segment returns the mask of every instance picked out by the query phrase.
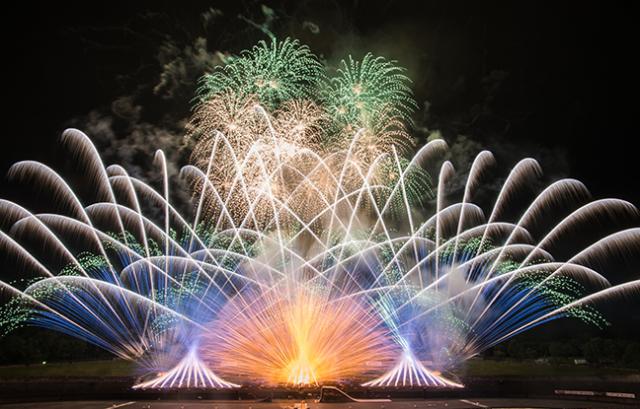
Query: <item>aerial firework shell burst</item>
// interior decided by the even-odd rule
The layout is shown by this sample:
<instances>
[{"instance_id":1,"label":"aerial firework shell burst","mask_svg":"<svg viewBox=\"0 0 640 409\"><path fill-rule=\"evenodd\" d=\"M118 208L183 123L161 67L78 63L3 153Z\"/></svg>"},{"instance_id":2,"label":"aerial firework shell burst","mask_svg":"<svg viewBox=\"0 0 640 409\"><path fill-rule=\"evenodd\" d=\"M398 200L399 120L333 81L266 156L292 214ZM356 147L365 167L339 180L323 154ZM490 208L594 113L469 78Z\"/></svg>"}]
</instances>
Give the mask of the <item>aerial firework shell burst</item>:
<instances>
[{"instance_id":1,"label":"aerial firework shell burst","mask_svg":"<svg viewBox=\"0 0 640 409\"><path fill-rule=\"evenodd\" d=\"M572 179L561 179L534 193L543 173L535 159L525 159L514 166L494 193L493 205L485 206L487 176L495 161L491 152L480 152L466 173L459 175L445 158L446 142L435 139L411 154L414 144L407 131L413 103L407 79L396 63L369 55L359 62L350 57L332 78L309 49L292 40L272 41L245 52L206 77L186 136L193 148L191 162L180 173L192 194L193 206L189 216L170 203L171 191L184 188L171 182L162 150L155 157L162 183L157 189L117 165L105 166L90 139L78 130L66 130L61 138L91 189L77 190L55 170L37 161L18 162L8 171L12 181L50 195L57 211L34 213L15 202L0 200L0 247L28 280L0 283L8 299L0 311L0 325L4 333L27 324L49 328L88 341L123 359L136 361L144 377L135 388L234 388L246 383L302 385L356 381L370 387L461 387L450 372L480 352L541 324L559 318L573 318L601 328L609 323L596 308L597 303L640 291L640 279L611 284L605 277L609 260L637 261L640 248L637 208L618 199L592 200L584 184Z\"/></svg>"}]
</instances>

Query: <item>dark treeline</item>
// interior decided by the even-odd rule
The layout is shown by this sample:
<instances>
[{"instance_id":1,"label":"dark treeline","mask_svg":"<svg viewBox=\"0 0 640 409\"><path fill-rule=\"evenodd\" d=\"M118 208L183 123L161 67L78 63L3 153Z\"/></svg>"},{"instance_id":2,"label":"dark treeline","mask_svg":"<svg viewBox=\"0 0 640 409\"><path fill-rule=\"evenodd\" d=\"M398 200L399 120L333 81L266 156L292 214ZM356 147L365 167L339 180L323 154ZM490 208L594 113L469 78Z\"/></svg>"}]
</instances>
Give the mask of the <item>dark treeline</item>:
<instances>
[{"instance_id":1,"label":"dark treeline","mask_svg":"<svg viewBox=\"0 0 640 409\"><path fill-rule=\"evenodd\" d=\"M484 358L525 360L547 358L550 363L573 362L574 359L585 359L589 364L640 369L640 341L631 339L603 337L545 340L534 339L525 336L516 338L492 348L482 354ZM18 330L0 339L0 365L23 364L33 364L43 362L68 362L99 359L111 359L113 356L97 347L66 335L43 329L26 327Z\"/></svg>"},{"instance_id":2,"label":"dark treeline","mask_svg":"<svg viewBox=\"0 0 640 409\"><path fill-rule=\"evenodd\" d=\"M636 368L640 369L640 341L631 339L600 337L587 338L563 339L543 341L524 338L516 338L485 351L482 355L487 358L502 359L515 359L519 360L547 358L549 363L560 363L572 361L576 359L584 359L591 364L615 367Z\"/></svg>"},{"instance_id":3,"label":"dark treeline","mask_svg":"<svg viewBox=\"0 0 640 409\"><path fill-rule=\"evenodd\" d=\"M32 364L45 362L70 362L82 360L107 359L114 358L111 354L87 342L60 333L38 328L26 327L13 332L0 339L0 365L21 364Z\"/></svg>"}]
</instances>

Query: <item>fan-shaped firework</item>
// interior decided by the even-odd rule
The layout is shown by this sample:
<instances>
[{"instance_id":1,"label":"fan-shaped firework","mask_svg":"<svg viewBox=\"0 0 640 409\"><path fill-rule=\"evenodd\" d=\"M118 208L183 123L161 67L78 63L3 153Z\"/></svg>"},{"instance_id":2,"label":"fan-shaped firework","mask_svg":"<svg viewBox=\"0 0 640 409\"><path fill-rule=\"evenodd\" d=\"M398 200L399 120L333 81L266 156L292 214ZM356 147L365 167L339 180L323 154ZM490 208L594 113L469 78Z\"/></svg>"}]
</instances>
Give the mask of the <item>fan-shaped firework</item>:
<instances>
[{"instance_id":1,"label":"fan-shaped firework","mask_svg":"<svg viewBox=\"0 0 640 409\"><path fill-rule=\"evenodd\" d=\"M35 213L4 199L0 203L4 231L0 232L0 246L26 278L16 284L0 283L10 298L0 312L3 331L29 324L49 328L89 341L122 358L139 362L141 370L152 378L137 383L136 388L235 387L243 383L325 384L350 379L371 387L406 386L461 387L448 373L467 359L522 332L553 319L573 317L600 327L608 324L593 304L640 290L640 279L611 285L604 276L610 258L637 261L640 244L637 209L629 203L616 199L591 200L585 186L573 179L560 180L533 194L532 187L540 184L541 169L534 159L523 159L509 173L490 207L477 197L494 157L487 151L478 154L463 183L447 160L437 167L447 144L435 139L409 157L405 125L412 106L405 76L392 63L369 56L360 63L347 63L333 82L333 97L324 100L312 90L323 80L319 64L306 47L290 40L260 45L205 80L205 98L195 111L188 133L196 141L192 164L180 172L193 192L193 216L186 216L169 202L171 191L164 154L156 152L162 184L158 191L117 165L105 166L88 137L78 130L66 130L62 138L86 180L80 195L58 173L40 162L19 162L8 173L18 183L51 195L52 212ZM340 104L349 105L350 120L335 111ZM452 185L464 187L461 192L449 191ZM339 134L349 126L354 133Z\"/></svg>"},{"instance_id":2,"label":"fan-shaped firework","mask_svg":"<svg viewBox=\"0 0 640 409\"><path fill-rule=\"evenodd\" d=\"M21 267L42 277L24 289L1 283L17 302L9 310L14 320L55 329L92 342L123 358L139 361L150 373L164 372L157 380L146 380L139 387L235 386L230 382L325 383L349 378L367 380L371 386L404 385L459 386L439 374L487 348L539 324L559 317L575 317L602 326L606 321L590 304L640 288L640 280L612 286L594 268L620 252L638 251L640 229L634 228L607 235L562 262L552 257L552 247L593 220L610 223L637 216L637 210L627 202L609 199L589 202L585 186L574 180L559 180L541 192L514 223L504 220L521 189L540 173L535 160L523 160L510 172L487 219L472 198L491 156L483 151L471 169L462 201L447 205L442 192L451 175L449 162L445 162L439 176L436 212L423 221L407 208L402 230L387 227L390 201L379 207L373 201L374 220L356 204L361 196L371 196L377 188L364 181L354 200L344 191L325 208L330 221L320 233L312 228L312 223L281 224L277 214L296 215L292 208L271 198L275 212L268 228L204 227L201 222L202 193L192 221L188 222L166 201L166 188L162 194L128 175L118 165L104 168L89 140L78 131L67 131L62 139L84 163L83 168L95 184L98 201L85 206L61 177L38 162L20 162L9 173L20 181L44 182L70 214L33 214L14 203L2 201L4 220L13 227L1 236L2 247L21 262ZM64 266L58 274L28 250L29 239L35 239ZM414 160L431 158L444 147L441 141L433 141L420 150ZM156 205L165 213L154 222L141 211L141 201ZM548 220L559 208L561 217L547 232L537 232L540 220ZM80 241L89 253L74 255L72 249ZM391 190L404 189L401 176ZM231 380L219 378L218 371Z\"/></svg>"},{"instance_id":3,"label":"fan-shaped firework","mask_svg":"<svg viewBox=\"0 0 640 409\"><path fill-rule=\"evenodd\" d=\"M289 278L265 291L251 294L249 305L236 301L228 303L214 324L212 333L204 338L203 352L210 362L217 363L221 373L230 376L241 374L244 379L272 384L317 384L328 379L338 380L361 376L371 362L392 363L394 346L390 338L384 336L380 318L365 301L351 298L335 299L325 285L310 286L303 282L293 283Z\"/></svg>"}]
</instances>

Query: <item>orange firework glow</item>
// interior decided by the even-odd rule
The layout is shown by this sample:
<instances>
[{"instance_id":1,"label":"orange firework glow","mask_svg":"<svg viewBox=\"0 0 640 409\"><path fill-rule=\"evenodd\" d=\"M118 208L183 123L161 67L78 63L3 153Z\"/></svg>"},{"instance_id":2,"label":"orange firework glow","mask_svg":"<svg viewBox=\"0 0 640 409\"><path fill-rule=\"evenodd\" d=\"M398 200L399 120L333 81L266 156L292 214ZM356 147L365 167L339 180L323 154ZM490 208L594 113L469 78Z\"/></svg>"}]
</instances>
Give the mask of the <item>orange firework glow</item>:
<instances>
[{"instance_id":1,"label":"orange firework glow","mask_svg":"<svg viewBox=\"0 0 640 409\"><path fill-rule=\"evenodd\" d=\"M226 306L215 325L214 331L201 343L202 353L220 373L230 378L243 377L258 379L268 384L316 385L362 375L371 371L372 367L386 368L393 362L395 347L391 340L383 334L378 316L361 302L348 298L330 301L320 291L300 287L292 291L265 290L257 297L237 297Z\"/></svg>"}]
</instances>

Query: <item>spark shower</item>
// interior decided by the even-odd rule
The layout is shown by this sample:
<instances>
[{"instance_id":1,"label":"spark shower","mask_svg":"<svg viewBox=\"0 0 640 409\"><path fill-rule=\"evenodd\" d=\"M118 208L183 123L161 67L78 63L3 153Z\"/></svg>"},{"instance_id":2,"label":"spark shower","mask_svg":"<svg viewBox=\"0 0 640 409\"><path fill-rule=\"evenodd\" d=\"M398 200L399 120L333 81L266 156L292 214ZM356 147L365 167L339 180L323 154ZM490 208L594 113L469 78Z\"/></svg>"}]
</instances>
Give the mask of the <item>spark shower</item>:
<instances>
[{"instance_id":1,"label":"spark shower","mask_svg":"<svg viewBox=\"0 0 640 409\"><path fill-rule=\"evenodd\" d=\"M497 180L489 176L495 160L490 151L479 152L469 169L457 175L442 139L434 139L420 147L409 134L414 107L408 78L394 62L367 54L361 61L350 57L332 72L306 47L290 39L260 43L204 77L185 139L192 150L191 163L181 169L179 184L171 182L162 150L154 157L160 181L157 187L129 175L121 165L105 165L90 138L75 128L63 132L62 141L83 181L76 191L71 181L43 163L28 161L13 164L8 177L42 196L51 209L35 212L9 200L0 200L4 231L0 231L0 248L17 265L22 280L0 283L5 299L0 318L4 333L25 325L49 328L91 342L118 357L138 362L141 379L133 388L236 388L244 384L309 385L354 382L370 387L463 387L450 372L473 356L520 333L557 318L578 319L596 326L609 325L596 304L640 290L640 279L612 286L602 273L608 261L639 250L640 227L611 229L639 216L633 204L615 199L592 200L584 184L568 178L541 187L542 170L534 159L523 159L502 179L494 197L487 201L485 186ZM193 200L189 211L171 203L172 192L187 188ZM606 225L601 234L585 244L583 231Z\"/></svg>"}]
</instances>

